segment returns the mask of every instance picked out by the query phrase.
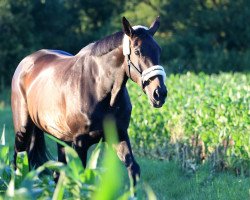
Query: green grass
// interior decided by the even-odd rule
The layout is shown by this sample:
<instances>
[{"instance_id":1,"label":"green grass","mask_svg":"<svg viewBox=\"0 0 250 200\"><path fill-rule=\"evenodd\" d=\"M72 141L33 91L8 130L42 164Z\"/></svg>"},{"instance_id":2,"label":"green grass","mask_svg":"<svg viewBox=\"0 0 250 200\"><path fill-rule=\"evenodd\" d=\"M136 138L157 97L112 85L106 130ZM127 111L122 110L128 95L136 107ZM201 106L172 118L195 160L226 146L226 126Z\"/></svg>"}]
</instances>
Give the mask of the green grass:
<instances>
[{"instance_id":1,"label":"green grass","mask_svg":"<svg viewBox=\"0 0 250 200\"><path fill-rule=\"evenodd\" d=\"M213 200L218 199L233 200L250 199L250 178L236 177L232 174L226 173L220 173L210 174L209 167L205 165L198 169L195 174L191 175L189 174L185 174L181 169L179 165L173 162L151 160L142 158L138 159L142 169L142 180L149 183L159 199L200 199Z\"/></svg>"}]
</instances>

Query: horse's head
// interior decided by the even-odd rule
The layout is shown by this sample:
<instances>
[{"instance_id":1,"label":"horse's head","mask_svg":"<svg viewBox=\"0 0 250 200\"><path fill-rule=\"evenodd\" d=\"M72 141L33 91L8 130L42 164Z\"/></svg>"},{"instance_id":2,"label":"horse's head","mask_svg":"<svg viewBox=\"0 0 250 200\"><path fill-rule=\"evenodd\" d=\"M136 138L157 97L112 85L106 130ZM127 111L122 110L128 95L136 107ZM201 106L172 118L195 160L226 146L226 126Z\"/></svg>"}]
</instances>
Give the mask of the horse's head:
<instances>
[{"instance_id":1,"label":"horse's head","mask_svg":"<svg viewBox=\"0 0 250 200\"><path fill-rule=\"evenodd\" d=\"M150 101L151 105L158 108L162 106L165 102L167 95L167 90L165 84L164 84L166 76L165 72L163 67L159 65L159 61L160 57L161 49L154 39L153 36L159 27L160 23L159 21L159 17L155 20L149 28L142 26L131 26L124 16L122 21L123 25L123 30L125 34L123 41L123 53L126 58L127 66L125 70L127 75L135 82L140 86L147 95Z\"/></svg>"}]
</instances>

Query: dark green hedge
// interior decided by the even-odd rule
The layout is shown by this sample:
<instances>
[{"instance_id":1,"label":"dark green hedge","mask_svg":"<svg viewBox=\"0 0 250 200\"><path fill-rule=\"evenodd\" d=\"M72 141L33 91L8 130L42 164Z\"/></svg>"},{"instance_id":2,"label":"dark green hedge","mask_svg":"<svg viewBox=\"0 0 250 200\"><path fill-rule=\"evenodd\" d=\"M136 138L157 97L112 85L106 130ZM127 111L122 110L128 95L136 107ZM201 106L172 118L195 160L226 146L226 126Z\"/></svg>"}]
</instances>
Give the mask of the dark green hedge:
<instances>
[{"instance_id":1,"label":"dark green hedge","mask_svg":"<svg viewBox=\"0 0 250 200\"><path fill-rule=\"evenodd\" d=\"M249 23L250 13L250 1L246 0L231 1L225 0L210 0L200 1L188 0L182 1L168 0L164 1L154 0L139 1L139 0L128 1L121 3L114 0L86 0L82 1L56 0L52 1L46 0L5 0L0 2L0 82L1 88L9 84L14 71L18 63L26 55L41 48L60 49L74 53L78 52L85 45L106 35L121 29L121 18L124 14L133 24L141 24L149 26L157 15L161 15L161 27L156 36L157 40L161 45L163 49L162 58L162 63L166 64L168 72L180 73L188 71L212 73L216 73L220 71L249 71L250 55L250 27Z\"/></svg>"}]
</instances>

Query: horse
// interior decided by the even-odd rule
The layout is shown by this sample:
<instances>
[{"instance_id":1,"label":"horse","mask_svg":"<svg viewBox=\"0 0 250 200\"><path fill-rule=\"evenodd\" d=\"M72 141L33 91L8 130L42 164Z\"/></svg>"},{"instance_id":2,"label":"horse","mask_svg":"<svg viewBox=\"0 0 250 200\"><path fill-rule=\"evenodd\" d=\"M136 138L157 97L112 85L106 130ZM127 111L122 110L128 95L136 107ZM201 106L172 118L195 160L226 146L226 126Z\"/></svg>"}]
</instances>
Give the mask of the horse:
<instances>
[{"instance_id":1,"label":"horse","mask_svg":"<svg viewBox=\"0 0 250 200\"><path fill-rule=\"evenodd\" d=\"M104 138L103 124L104 118L108 115L113 115L118 134L118 142L115 147L118 157L124 164L135 185L137 179L140 175L140 168L133 155L127 129L128 129L131 115L132 107L126 85L127 80L130 79L139 86L147 96L151 105L156 108L162 107L167 96L167 90L165 84L166 74L163 67L159 65L161 49L153 37L161 24L158 16L149 28L141 25L132 27L127 19L122 17L122 30L90 44L83 48L75 55L59 50L42 49L27 56L19 63L12 78L11 103L15 135L14 154L14 167L16 162L17 153L23 151L27 152L29 160L31 166L39 166L49 160L44 139L44 133L50 134L60 140L73 145L81 160L84 167L86 166L87 152L89 147ZM66 164L64 146L57 144L58 156L58 161Z\"/></svg>"}]
</instances>

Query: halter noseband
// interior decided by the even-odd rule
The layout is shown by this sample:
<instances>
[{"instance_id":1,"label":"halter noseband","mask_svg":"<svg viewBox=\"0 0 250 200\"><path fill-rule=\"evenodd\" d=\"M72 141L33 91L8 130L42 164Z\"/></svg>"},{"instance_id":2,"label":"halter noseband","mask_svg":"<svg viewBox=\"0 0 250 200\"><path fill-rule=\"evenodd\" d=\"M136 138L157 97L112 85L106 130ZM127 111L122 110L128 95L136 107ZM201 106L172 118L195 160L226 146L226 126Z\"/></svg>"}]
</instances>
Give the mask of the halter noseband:
<instances>
[{"instance_id":1,"label":"halter noseband","mask_svg":"<svg viewBox=\"0 0 250 200\"><path fill-rule=\"evenodd\" d=\"M131 65L141 77L142 81L142 86L146 82L151 78L154 76L160 75L164 78L163 79L165 83L166 75L164 68L160 65L155 65L150 67L143 71L134 65L132 61L130 59L130 42L129 38L125 33L123 40L123 54L125 57L126 58L129 72L130 75L130 71ZM143 26L139 26L141 25L137 26L133 26L134 31L135 30L139 28L144 28L142 29L148 30L148 28ZM131 76L130 77L131 79Z\"/></svg>"}]
</instances>

